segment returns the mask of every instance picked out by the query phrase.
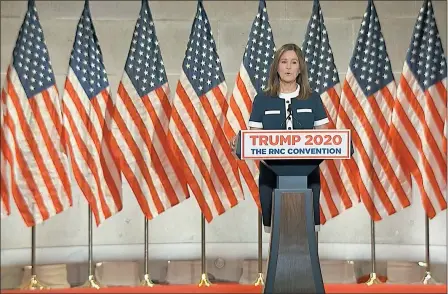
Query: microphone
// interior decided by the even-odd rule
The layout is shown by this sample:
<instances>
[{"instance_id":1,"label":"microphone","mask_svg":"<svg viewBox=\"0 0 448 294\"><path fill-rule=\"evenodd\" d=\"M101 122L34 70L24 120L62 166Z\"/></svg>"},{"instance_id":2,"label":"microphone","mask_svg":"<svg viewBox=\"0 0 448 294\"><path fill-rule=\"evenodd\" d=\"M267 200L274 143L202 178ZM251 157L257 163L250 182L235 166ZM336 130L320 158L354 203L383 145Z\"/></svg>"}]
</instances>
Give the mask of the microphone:
<instances>
[{"instance_id":1,"label":"microphone","mask_svg":"<svg viewBox=\"0 0 448 294\"><path fill-rule=\"evenodd\" d=\"M291 105L288 105L287 112L288 114L286 118L281 125L281 127L285 127L286 124L288 120L291 120L293 116L292 117L292 112Z\"/></svg>"},{"instance_id":2,"label":"microphone","mask_svg":"<svg viewBox=\"0 0 448 294\"><path fill-rule=\"evenodd\" d=\"M302 126L300 122L297 118L294 117L293 112L291 107L291 103L288 107L288 110L290 119L294 119L292 120L297 123L300 128Z\"/></svg>"}]
</instances>

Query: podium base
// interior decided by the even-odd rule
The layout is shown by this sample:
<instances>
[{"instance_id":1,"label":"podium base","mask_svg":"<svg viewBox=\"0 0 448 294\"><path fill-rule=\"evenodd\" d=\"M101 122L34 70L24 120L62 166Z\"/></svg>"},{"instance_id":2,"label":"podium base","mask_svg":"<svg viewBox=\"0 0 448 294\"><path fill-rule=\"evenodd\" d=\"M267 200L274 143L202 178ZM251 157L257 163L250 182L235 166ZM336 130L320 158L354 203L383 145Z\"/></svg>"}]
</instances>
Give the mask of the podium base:
<instances>
[{"instance_id":1,"label":"podium base","mask_svg":"<svg viewBox=\"0 0 448 294\"><path fill-rule=\"evenodd\" d=\"M315 228L313 210L313 197L311 189L293 189L292 186L301 181L305 181L300 177L280 177L279 184L280 189L275 189L272 210L272 229L269 252L265 285L263 294L269 294L292 293L302 294L317 293L321 294L325 292L320 266L315 232Z\"/></svg>"}]
</instances>

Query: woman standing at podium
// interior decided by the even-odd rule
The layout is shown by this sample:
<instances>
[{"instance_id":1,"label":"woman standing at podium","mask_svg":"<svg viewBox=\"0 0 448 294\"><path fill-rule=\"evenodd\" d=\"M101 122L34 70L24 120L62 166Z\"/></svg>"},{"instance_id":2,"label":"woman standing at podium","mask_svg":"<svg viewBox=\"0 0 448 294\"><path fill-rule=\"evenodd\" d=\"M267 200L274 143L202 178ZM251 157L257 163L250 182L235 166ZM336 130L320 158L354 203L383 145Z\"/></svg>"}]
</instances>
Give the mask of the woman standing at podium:
<instances>
[{"instance_id":1,"label":"woman standing at podium","mask_svg":"<svg viewBox=\"0 0 448 294\"><path fill-rule=\"evenodd\" d=\"M284 44L275 54L270 69L267 89L262 93L257 94L254 98L248 126L252 129L275 130L312 129L325 128L329 121L319 94L313 91L310 87L308 79L307 66L300 48L294 44ZM276 187L277 183L276 175L268 168L264 164L260 164L259 189L263 223L266 232L270 233L271 225L271 215L273 191ZM308 187L313 191L313 202L316 231L318 231L320 226L319 200L320 190L320 176L318 168L308 176ZM235 149L235 140L232 140L232 148Z\"/></svg>"}]
</instances>

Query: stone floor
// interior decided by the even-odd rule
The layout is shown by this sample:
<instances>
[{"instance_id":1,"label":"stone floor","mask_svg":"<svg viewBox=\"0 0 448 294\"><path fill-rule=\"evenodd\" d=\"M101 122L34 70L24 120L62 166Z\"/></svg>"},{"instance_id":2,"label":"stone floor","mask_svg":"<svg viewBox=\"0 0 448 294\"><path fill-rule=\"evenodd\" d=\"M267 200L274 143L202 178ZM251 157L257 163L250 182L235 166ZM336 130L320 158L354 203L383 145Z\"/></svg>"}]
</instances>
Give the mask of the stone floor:
<instances>
[{"instance_id":1,"label":"stone floor","mask_svg":"<svg viewBox=\"0 0 448 294\"><path fill-rule=\"evenodd\" d=\"M201 260L183 261L170 261L156 260L149 263L150 274L154 282L162 284L195 284L199 282L201 274ZM258 260L231 260L216 259L207 261L207 272L211 282L253 284L258 275ZM105 262L97 263L95 267L95 274L100 283L106 286L129 286L138 285L144 271L142 261L130 261L128 262ZM88 272L88 264L61 264L57 265L42 265L35 268L39 280L52 288L65 288L78 286L87 280ZM371 269L370 261L349 261L321 260L321 267L324 283L356 283L366 279ZM387 283L419 283L424 275L424 268L415 263L390 261L384 262L379 261L376 265L376 271L379 276L387 279ZM30 281L30 267L1 267L1 289L9 289L18 288L22 282ZM432 264L432 275L440 283L447 283L447 264ZM263 260L263 273L267 269Z\"/></svg>"}]
</instances>

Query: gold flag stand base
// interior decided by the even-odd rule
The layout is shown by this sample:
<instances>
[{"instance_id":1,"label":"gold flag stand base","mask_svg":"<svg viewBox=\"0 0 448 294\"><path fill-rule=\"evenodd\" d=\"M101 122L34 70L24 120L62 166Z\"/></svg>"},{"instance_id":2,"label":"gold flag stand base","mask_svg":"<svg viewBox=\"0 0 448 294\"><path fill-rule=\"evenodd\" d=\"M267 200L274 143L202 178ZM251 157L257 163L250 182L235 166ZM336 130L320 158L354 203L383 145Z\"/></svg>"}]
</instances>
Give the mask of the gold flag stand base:
<instances>
[{"instance_id":1,"label":"gold flag stand base","mask_svg":"<svg viewBox=\"0 0 448 294\"><path fill-rule=\"evenodd\" d=\"M427 271L426 270L424 278L422 279L421 283L425 285L434 285L439 283L432 277L431 272Z\"/></svg>"},{"instance_id":2,"label":"gold flag stand base","mask_svg":"<svg viewBox=\"0 0 448 294\"><path fill-rule=\"evenodd\" d=\"M150 276L149 274L145 274L143 279L140 284L140 286L147 287L154 287L155 285L151 279L150 280Z\"/></svg>"},{"instance_id":3,"label":"gold flag stand base","mask_svg":"<svg viewBox=\"0 0 448 294\"><path fill-rule=\"evenodd\" d=\"M82 285L78 288L88 288L99 289L104 287L99 283L94 275L89 275L88 280Z\"/></svg>"},{"instance_id":4,"label":"gold flag stand base","mask_svg":"<svg viewBox=\"0 0 448 294\"><path fill-rule=\"evenodd\" d=\"M425 262L418 262L418 266L425 267L425 275L421 281L422 284L427 285L431 285L440 284L432 277L431 273L430 258L430 244L429 223L429 218L426 214L425 217Z\"/></svg>"},{"instance_id":5,"label":"gold flag stand base","mask_svg":"<svg viewBox=\"0 0 448 294\"><path fill-rule=\"evenodd\" d=\"M201 275L201 279L199 283L199 287L205 286L208 287L212 285L210 281L209 282L208 277L206 273L204 273Z\"/></svg>"},{"instance_id":6,"label":"gold flag stand base","mask_svg":"<svg viewBox=\"0 0 448 294\"><path fill-rule=\"evenodd\" d=\"M365 284L369 286L377 284L381 284L382 283L379 278L378 278L376 273L371 273L370 276L369 280L365 283Z\"/></svg>"},{"instance_id":7,"label":"gold flag stand base","mask_svg":"<svg viewBox=\"0 0 448 294\"><path fill-rule=\"evenodd\" d=\"M264 285L264 278L263 273L259 273L258 276L258 277L255 282L254 285L257 286Z\"/></svg>"},{"instance_id":8,"label":"gold flag stand base","mask_svg":"<svg viewBox=\"0 0 448 294\"><path fill-rule=\"evenodd\" d=\"M25 290L38 290L49 289L49 287L45 286L38 280L36 275L32 275L30 281L22 286L21 285L20 289Z\"/></svg>"}]
</instances>

